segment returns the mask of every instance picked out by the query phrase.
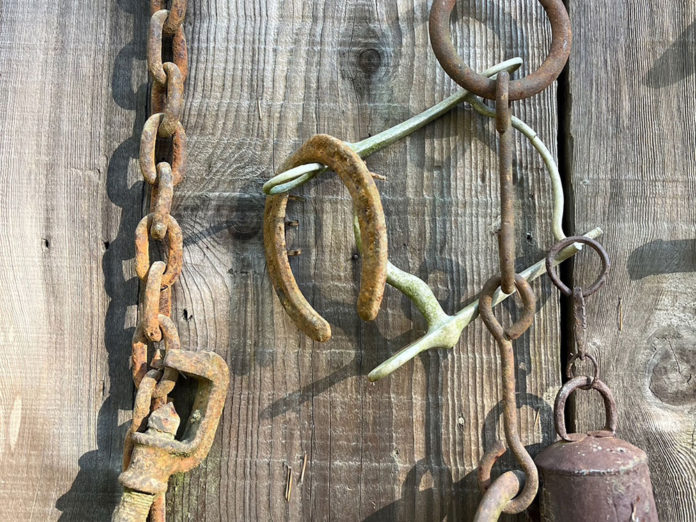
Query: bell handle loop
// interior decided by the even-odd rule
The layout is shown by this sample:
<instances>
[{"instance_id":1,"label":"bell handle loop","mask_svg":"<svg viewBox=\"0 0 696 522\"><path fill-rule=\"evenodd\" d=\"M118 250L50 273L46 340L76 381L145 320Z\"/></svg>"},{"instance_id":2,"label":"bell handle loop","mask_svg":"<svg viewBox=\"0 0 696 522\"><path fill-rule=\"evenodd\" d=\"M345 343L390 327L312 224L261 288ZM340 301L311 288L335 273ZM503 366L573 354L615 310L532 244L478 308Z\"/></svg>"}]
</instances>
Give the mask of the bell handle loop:
<instances>
[{"instance_id":1,"label":"bell handle loop","mask_svg":"<svg viewBox=\"0 0 696 522\"><path fill-rule=\"evenodd\" d=\"M561 251L567 247L579 243L584 244L589 246L598 253L602 265L600 273L594 283L588 288L582 290L582 297L585 298L595 293L605 284L608 272L611 267L611 263L607 252L603 246L595 240L586 236L570 236L556 243L549 251L546 258L546 266L549 277L555 286L565 295L569 297L573 296L573 290L560 280L558 273L554 267L556 259Z\"/></svg>"},{"instance_id":2,"label":"bell handle loop","mask_svg":"<svg viewBox=\"0 0 696 522\"><path fill-rule=\"evenodd\" d=\"M615 401L612 392L604 382L598 379L588 376L578 376L566 382L557 394L554 407L554 420L556 432L562 440L573 443L573 439L568 435L565 422L565 405L568 397L575 391L580 388L597 390L601 395L605 404L606 420L604 430L611 433L614 437L617 427L617 411Z\"/></svg>"}]
</instances>

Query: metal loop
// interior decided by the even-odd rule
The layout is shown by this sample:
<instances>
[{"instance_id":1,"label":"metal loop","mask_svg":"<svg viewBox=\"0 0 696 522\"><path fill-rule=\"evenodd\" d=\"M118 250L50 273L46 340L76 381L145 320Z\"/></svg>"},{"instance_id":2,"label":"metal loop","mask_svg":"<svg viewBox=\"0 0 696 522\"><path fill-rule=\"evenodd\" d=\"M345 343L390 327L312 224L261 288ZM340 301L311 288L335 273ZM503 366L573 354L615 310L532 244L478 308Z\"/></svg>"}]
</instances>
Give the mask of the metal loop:
<instances>
[{"instance_id":1,"label":"metal loop","mask_svg":"<svg viewBox=\"0 0 696 522\"><path fill-rule=\"evenodd\" d=\"M153 217L150 233L153 239L160 240L164 238L167 232L167 222L166 218L170 213L173 196L173 179L171 166L167 162L162 162L157 165L157 182L153 187L151 198L154 216Z\"/></svg>"},{"instance_id":2,"label":"metal loop","mask_svg":"<svg viewBox=\"0 0 696 522\"><path fill-rule=\"evenodd\" d=\"M587 376L578 376L565 383L558 393L556 397L554 408L554 419L556 431L562 440L572 442L574 439L568 435L565 423L565 405L568 397L577 389L589 387L598 391L602 396L604 402L606 415L605 431L615 435L617 424L617 416L616 405L611 391L605 383L598 379L593 379Z\"/></svg>"},{"instance_id":3,"label":"metal loop","mask_svg":"<svg viewBox=\"0 0 696 522\"><path fill-rule=\"evenodd\" d=\"M509 471L504 473L495 480L489 489L486 490L477 508L474 518L474 522L488 522L497 521L508 505L519 493L523 489L526 482L524 474L518 471Z\"/></svg>"},{"instance_id":4,"label":"metal loop","mask_svg":"<svg viewBox=\"0 0 696 522\"><path fill-rule=\"evenodd\" d=\"M141 431L145 428L145 421L151 411L152 397L156 385L162 374L159 370L150 370L143 376L137 391L134 403L132 420L124 442L123 459L122 466L124 471L129 467L134 444L132 438L132 434L136 432Z\"/></svg>"},{"instance_id":5,"label":"metal loop","mask_svg":"<svg viewBox=\"0 0 696 522\"><path fill-rule=\"evenodd\" d=\"M593 294L601 288L604 284L611 264L608 254L602 245L598 242L586 236L572 236L564 239L555 244L550 250L546 258L546 266L547 272L551 280L558 289L565 295L570 297L574 292L565 284L561 281L554 267L554 262L562 250L576 243L584 244L589 246L597 252L600 257L602 267L599 275L595 282L587 289L583 289L582 293L583 299Z\"/></svg>"},{"instance_id":6,"label":"metal loop","mask_svg":"<svg viewBox=\"0 0 696 522\"><path fill-rule=\"evenodd\" d=\"M142 323L144 332L146 336L150 341L157 342L161 340L163 334L160 330L159 315L159 299L162 286L163 274L167 266L161 261L156 261L151 266L148 272L147 277L143 301L143 316Z\"/></svg>"},{"instance_id":7,"label":"metal loop","mask_svg":"<svg viewBox=\"0 0 696 522\"><path fill-rule=\"evenodd\" d=\"M575 373L576 367L576 362L579 360L583 361L588 360L592 363L593 367L593 374L590 378L591 382L585 389L590 389L593 383L598 379L599 373L599 366L595 357L590 354L584 353L586 354L576 353L570 359L567 364L566 369L566 377L571 380L577 377Z\"/></svg>"},{"instance_id":8,"label":"metal loop","mask_svg":"<svg viewBox=\"0 0 696 522\"><path fill-rule=\"evenodd\" d=\"M158 130L165 116L164 113L155 113L148 118L143 127L140 144L139 161L141 171L145 180L150 184L155 184L157 180L156 155L156 147ZM182 125L178 122L174 133L172 142L171 161L170 160L174 185L180 184L184 176L184 164L186 156L186 134Z\"/></svg>"},{"instance_id":9,"label":"metal loop","mask_svg":"<svg viewBox=\"0 0 696 522\"><path fill-rule=\"evenodd\" d=\"M167 225L167 234L169 245L166 270L163 275L162 280L162 287L167 287L173 284L179 276L181 272L183 260L183 241L182 232L177 222L171 215L167 215L164 219ZM149 231L153 222L154 214L150 213L142 219L136 228L135 235L135 267L137 275L141 280L145 280L150 269L149 250L149 242L150 238Z\"/></svg>"},{"instance_id":10,"label":"metal loop","mask_svg":"<svg viewBox=\"0 0 696 522\"><path fill-rule=\"evenodd\" d=\"M187 5L187 0L172 0L169 10L169 14L163 25L163 33L170 35L176 33L176 32L182 24L185 17Z\"/></svg>"},{"instance_id":11,"label":"metal loop","mask_svg":"<svg viewBox=\"0 0 696 522\"><path fill-rule=\"evenodd\" d=\"M457 0L434 0L431 8L429 26L431 45L438 60L449 76L460 85L472 93L488 99L495 99L496 91L496 82L477 73L468 67L459 55L452 41L450 30L450 16ZM539 69L526 77L510 83L510 102L532 96L542 91L556 79L566 64L571 49L572 35L569 17L562 0L538 0L545 10L550 22L552 31L552 40L548 56Z\"/></svg>"},{"instance_id":12,"label":"metal loop","mask_svg":"<svg viewBox=\"0 0 696 522\"><path fill-rule=\"evenodd\" d=\"M168 138L177 132L183 105L183 82L181 72L178 66L174 63L170 62L166 62L163 66L166 73L166 81L161 88L157 83L153 84L153 95L156 95L163 103L162 108L157 107L157 112L162 112L164 115L158 128L159 137Z\"/></svg>"},{"instance_id":13,"label":"metal loop","mask_svg":"<svg viewBox=\"0 0 696 522\"><path fill-rule=\"evenodd\" d=\"M163 354L160 350L156 357L158 366L162 365L167 353L171 350L180 350L180 340L177 328L171 318L164 315L159 315L159 321L165 348ZM159 381L153 393L153 398L166 400L167 395L171 393L175 387L178 376L178 372L174 368L164 367L162 377Z\"/></svg>"},{"instance_id":14,"label":"metal loop","mask_svg":"<svg viewBox=\"0 0 696 522\"><path fill-rule=\"evenodd\" d=\"M521 317L512 325L506 328L503 327L494 316L492 306L493 296L501 282L501 276L496 276L488 280L484 286L479 297L479 312L483 321L489 330L498 341L507 340L513 340L518 338L532 325L536 309L536 297L528 281L519 275L515 275L515 285L522 300L524 305Z\"/></svg>"},{"instance_id":15,"label":"metal loop","mask_svg":"<svg viewBox=\"0 0 696 522\"><path fill-rule=\"evenodd\" d=\"M148 363L148 346L150 341L147 337L142 322L137 327L132 340L132 350L131 367L133 379L136 388L139 388L143 379L151 367L157 369L161 369L163 359L168 351L181 348L179 335L176 326L170 318L163 314L159 314L158 317L162 340L164 344L164 354L157 352L153 357L152 361ZM165 374L163 378L168 375L165 368ZM171 392L170 389L167 394Z\"/></svg>"},{"instance_id":16,"label":"metal loop","mask_svg":"<svg viewBox=\"0 0 696 522\"><path fill-rule=\"evenodd\" d=\"M148 68L154 80L161 84L166 84L166 73L163 67L162 54L163 26L170 12L169 10L163 9L154 13L151 18L148 36L147 49L147 58ZM182 77L182 82L186 79L188 71L188 54L183 25L180 25L174 34L172 41L172 54L173 62L179 67Z\"/></svg>"}]
</instances>

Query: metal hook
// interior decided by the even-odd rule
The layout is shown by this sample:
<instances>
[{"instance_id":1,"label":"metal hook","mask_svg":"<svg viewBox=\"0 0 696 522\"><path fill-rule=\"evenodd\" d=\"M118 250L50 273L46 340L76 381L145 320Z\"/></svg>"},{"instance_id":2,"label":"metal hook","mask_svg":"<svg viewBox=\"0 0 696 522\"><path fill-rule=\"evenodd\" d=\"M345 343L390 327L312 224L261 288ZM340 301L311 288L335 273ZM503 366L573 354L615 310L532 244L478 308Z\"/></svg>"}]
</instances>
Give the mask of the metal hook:
<instances>
[{"instance_id":1,"label":"metal hook","mask_svg":"<svg viewBox=\"0 0 696 522\"><path fill-rule=\"evenodd\" d=\"M362 260L361 283L357 306L359 316L366 321L374 320L378 314L386 285L388 260L386 222L378 190L363 160L346 143L327 135L314 135L285 164L283 170L309 162L320 162L327 165L336 172L349 191L358 217L360 229L366 238L366 249ZM264 215L264 247L270 277L282 304L297 326L310 337L320 342L327 341L331 335L330 325L313 308L302 295L288 263L285 233L287 194L267 197Z\"/></svg>"}]
</instances>

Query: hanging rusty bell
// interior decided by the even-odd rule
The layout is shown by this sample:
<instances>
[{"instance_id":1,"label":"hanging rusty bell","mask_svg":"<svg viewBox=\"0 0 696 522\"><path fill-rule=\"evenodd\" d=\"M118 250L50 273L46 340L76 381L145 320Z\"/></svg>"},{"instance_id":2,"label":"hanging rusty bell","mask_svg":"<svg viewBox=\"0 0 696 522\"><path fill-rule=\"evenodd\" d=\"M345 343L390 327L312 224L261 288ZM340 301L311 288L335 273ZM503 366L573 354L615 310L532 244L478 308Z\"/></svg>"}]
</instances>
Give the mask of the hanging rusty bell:
<instances>
[{"instance_id":1,"label":"hanging rusty bell","mask_svg":"<svg viewBox=\"0 0 696 522\"><path fill-rule=\"evenodd\" d=\"M616 406L610 390L601 380L592 377L578 376L569 381L560 389L555 402L555 429L562 439L540 453L535 460L541 475L540 504L542 522L608 521L613 522L637 521L650 522L658 520L649 473L647 455L640 449L616 437ZM582 434L568 434L565 427L564 409L567 397L578 388L597 390L603 397L607 417L604 430Z\"/></svg>"}]
</instances>

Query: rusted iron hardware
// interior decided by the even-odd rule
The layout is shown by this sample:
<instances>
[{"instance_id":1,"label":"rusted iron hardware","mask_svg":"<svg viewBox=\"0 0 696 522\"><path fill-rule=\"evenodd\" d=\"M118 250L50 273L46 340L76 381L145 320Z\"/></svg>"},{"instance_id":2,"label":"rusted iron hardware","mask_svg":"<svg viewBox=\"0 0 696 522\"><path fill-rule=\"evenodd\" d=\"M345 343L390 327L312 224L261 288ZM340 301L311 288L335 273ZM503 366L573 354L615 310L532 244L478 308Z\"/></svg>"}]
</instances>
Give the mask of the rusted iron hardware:
<instances>
[{"instance_id":1,"label":"rusted iron hardware","mask_svg":"<svg viewBox=\"0 0 696 522\"><path fill-rule=\"evenodd\" d=\"M184 83L188 72L187 51L183 22L186 11L186 0L172 0L168 11L163 0L152 0L147 50L148 66L152 79L151 104L152 113L143 127L140 148L140 166L144 179L151 187L151 211L138 224L135 231L135 270L143 285L139 321L132 342L131 366L134 384L137 390L132 421L124 442L123 471L118 479L125 489L111 520L121 522L146 521L163 522L165 518L165 494L169 477L174 473L186 472L199 464L206 456L212 444L225 400L229 377L227 365L221 357L209 351L182 351L176 325L171 318L171 288L181 275L183 261L183 236L180 226L170 213L175 187L183 180L186 149L186 135L180 120L183 105ZM196 397L181 438L177 440L180 419L168 395L174 390L179 374L198 381ZM150 240L163 241L168 243L166 262L150 260ZM162 62L162 49L170 43L173 62ZM162 341L163 347L152 346Z\"/></svg>"},{"instance_id":2,"label":"rusted iron hardware","mask_svg":"<svg viewBox=\"0 0 696 522\"><path fill-rule=\"evenodd\" d=\"M528 508L535 498L538 488L538 472L533 460L520 440L517 405L515 397L516 383L513 341L523 335L532 325L535 313L536 298L528 282L515 271L515 230L513 174L513 142L511 134L510 87L509 73L500 73L495 84L496 129L499 135L499 157L498 161L501 211L501 226L498 237L499 249L500 275L490 278L483 287L479 300L479 310L484 323L495 339L499 349L502 367L503 405L503 423L506 446L499 441L483 458L478 471L479 486L484 493L484 497L475 516L476 521L498 520L500 513L517 514ZM522 299L524 307L521 316L516 323L505 329L495 318L492 308L493 294L500 287L505 294L511 294L516 288ZM490 474L496 461L506 453L507 449L511 450L524 474L524 478L516 483L521 488L513 492L514 481L508 471L493 481Z\"/></svg>"},{"instance_id":3,"label":"rusted iron hardware","mask_svg":"<svg viewBox=\"0 0 696 522\"><path fill-rule=\"evenodd\" d=\"M353 205L358 217L361 231L369 241L363 258L360 290L357 307L359 316L365 321L376 319L382 299L387 275L387 245L386 222L378 190L363 160L346 144L328 135L316 135L306 142L285 164L282 171L309 162L321 162L330 166L339 176L348 189L353 201ZM285 237L287 194L267 197L264 220L264 243L269 274L282 304L299 329L317 341L327 341L331 335L330 325L309 304L297 286L288 261Z\"/></svg>"},{"instance_id":4,"label":"rusted iron hardware","mask_svg":"<svg viewBox=\"0 0 696 522\"><path fill-rule=\"evenodd\" d=\"M374 182L365 175L368 171L358 160L401 139L447 112L463 100L469 103L478 113L495 119L496 111L468 92L462 91L402 123L358 143L343 142L327 136L318 136L311 139L289 160L279 169L280 173L263 185L267 196L264 224L264 244L269 275L280 301L299 329L315 340L322 342L329 340L331 333L330 325L308 302L302 294L292 274L288 258L301 250L287 250L285 231L290 226L297 226L297 222L286 220L287 192L307 182L317 174L327 170L329 161L340 174L359 170L363 175L353 178L361 184L357 189L358 194L372 194ZM383 378L425 350L439 348L452 348L457 344L465 327L478 316L478 300L473 301L452 316L445 313L428 285L416 276L403 271L387 261L386 268L386 282L406 295L424 316L430 328L424 336L399 351L372 371L367 378L373 381ZM553 215L551 227L556 240L564 238L562 223L564 203L562 184L555 160L536 132L518 118L510 116L511 126L522 133L538 151L548 169L553 200ZM515 71L522 62L518 57L492 67L484 72L484 76L495 78L499 73ZM526 279L533 280L546 273L545 264L542 260L519 273ZM365 285L371 275L363 271L360 290L382 288L381 276L371 284ZM318 154L316 149L341 152L331 160L311 160L312 154ZM580 249L575 244L561 251L558 261L571 257ZM354 225L356 243L359 251L363 251L360 219ZM367 245L373 245L366 257L371 257L376 246L382 252L386 252L380 246L387 236L381 235L378 245L368 239ZM493 307L510 296L497 289L493 299ZM587 237L597 237L603 232L597 228L587 233ZM376 204L377 194L368 206L374 210L382 207ZM372 298L367 302L376 303Z\"/></svg>"},{"instance_id":5,"label":"rusted iron hardware","mask_svg":"<svg viewBox=\"0 0 696 522\"><path fill-rule=\"evenodd\" d=\"M479 468L478 479L485 496L474 518L478 521L497 520L501 513L517 514L528 508L535 498L538 488L538 473L533 461L519 437L518 416L515 394L516 385L513 342L532 326L535 310L535 296L528 283L515 269L515 218L514 207L512 122L510 102L533 96L547 87L557 78L568 59L571 43L571 29L567 13L561 0L540 0L551 22L552 40L549 56L539 69L525 78L512 81L507 71L500 72L494 80L474 73L459 56L452 41L449 28L450 16L457 0L434 0L431 8L429 28L432 47L442 67L457 83L474 94L495 101L495 118L499 141L499 156L498 161L500 194L501 224L498 236L500 275L492 278L485 284L479 298L479 311L485 324L498 344L502 364L503 408L503 422L506 445L499 441L484 457ZM499 290L506 294L512 294L516 289L522 298L524 307L520 320L505 329L494 317L492 307L495 293ZM492 466L509 448L525 475L507 472L492 481L491 474ZM547 271L553 268L547 264ZM566 246L575 246L573 242Z\"/></svg>"},{"instance_id":6,"label":"rusted iron hardware","mask_svg":"<svg viewBox=\"0 0 696 522\"><path fill-rule=\"evenodd\" d=\"M612 522L635 520L655 522L657 517L650 480L647 457L643 451L627 442L615 437L617 426L617 413L615 401L609 387L600 380L597 360L586 351L585 338L586 323L585 298L593 294L605 283L610 264L607 252L598 242L580 236L565 238L550 250L546 259L550 278L563 294L573 299L576 349L569 360L566 370L567 381L557 393L554 408L554 425L560 440L540 453L535 460L542 477L540 497L542 520L577 522L589 520L604 520ZM584 243L597 252L601 261L601 271L596 281L586 289L579 287L570 288L562 282L553 268L558 253L573 243ZM565 419L565 407L568 397L578 389L598 391L603 398L606 416L604 429L585 434L577 433L568 434ZM575 366L578 361L589 361L593 367L592 375L575 376Z\"/></svg>"},{"instance_id":7,"label":"rusted iron hardware","mask_svg":"<svg viewBox=\"0 0 696 522\"><path fill-rule=\"evenodd\" d=\"M497 82L479 75L467 66L459 55L452 41L449 26L451 13L457 0L434 0L431 8L429 26L431 45L440 64L450 77L465 89L479 96L492 100L496 99ZM524 78L510 82L509 89L509 100L514 101L530 97L540 92L550 85L559 76L567 61L571 50L572 36L570 21L562 0L538 0L545 10L551 25L552 39L548 57L537 71Z\"/></svg>"}]
</instances>

